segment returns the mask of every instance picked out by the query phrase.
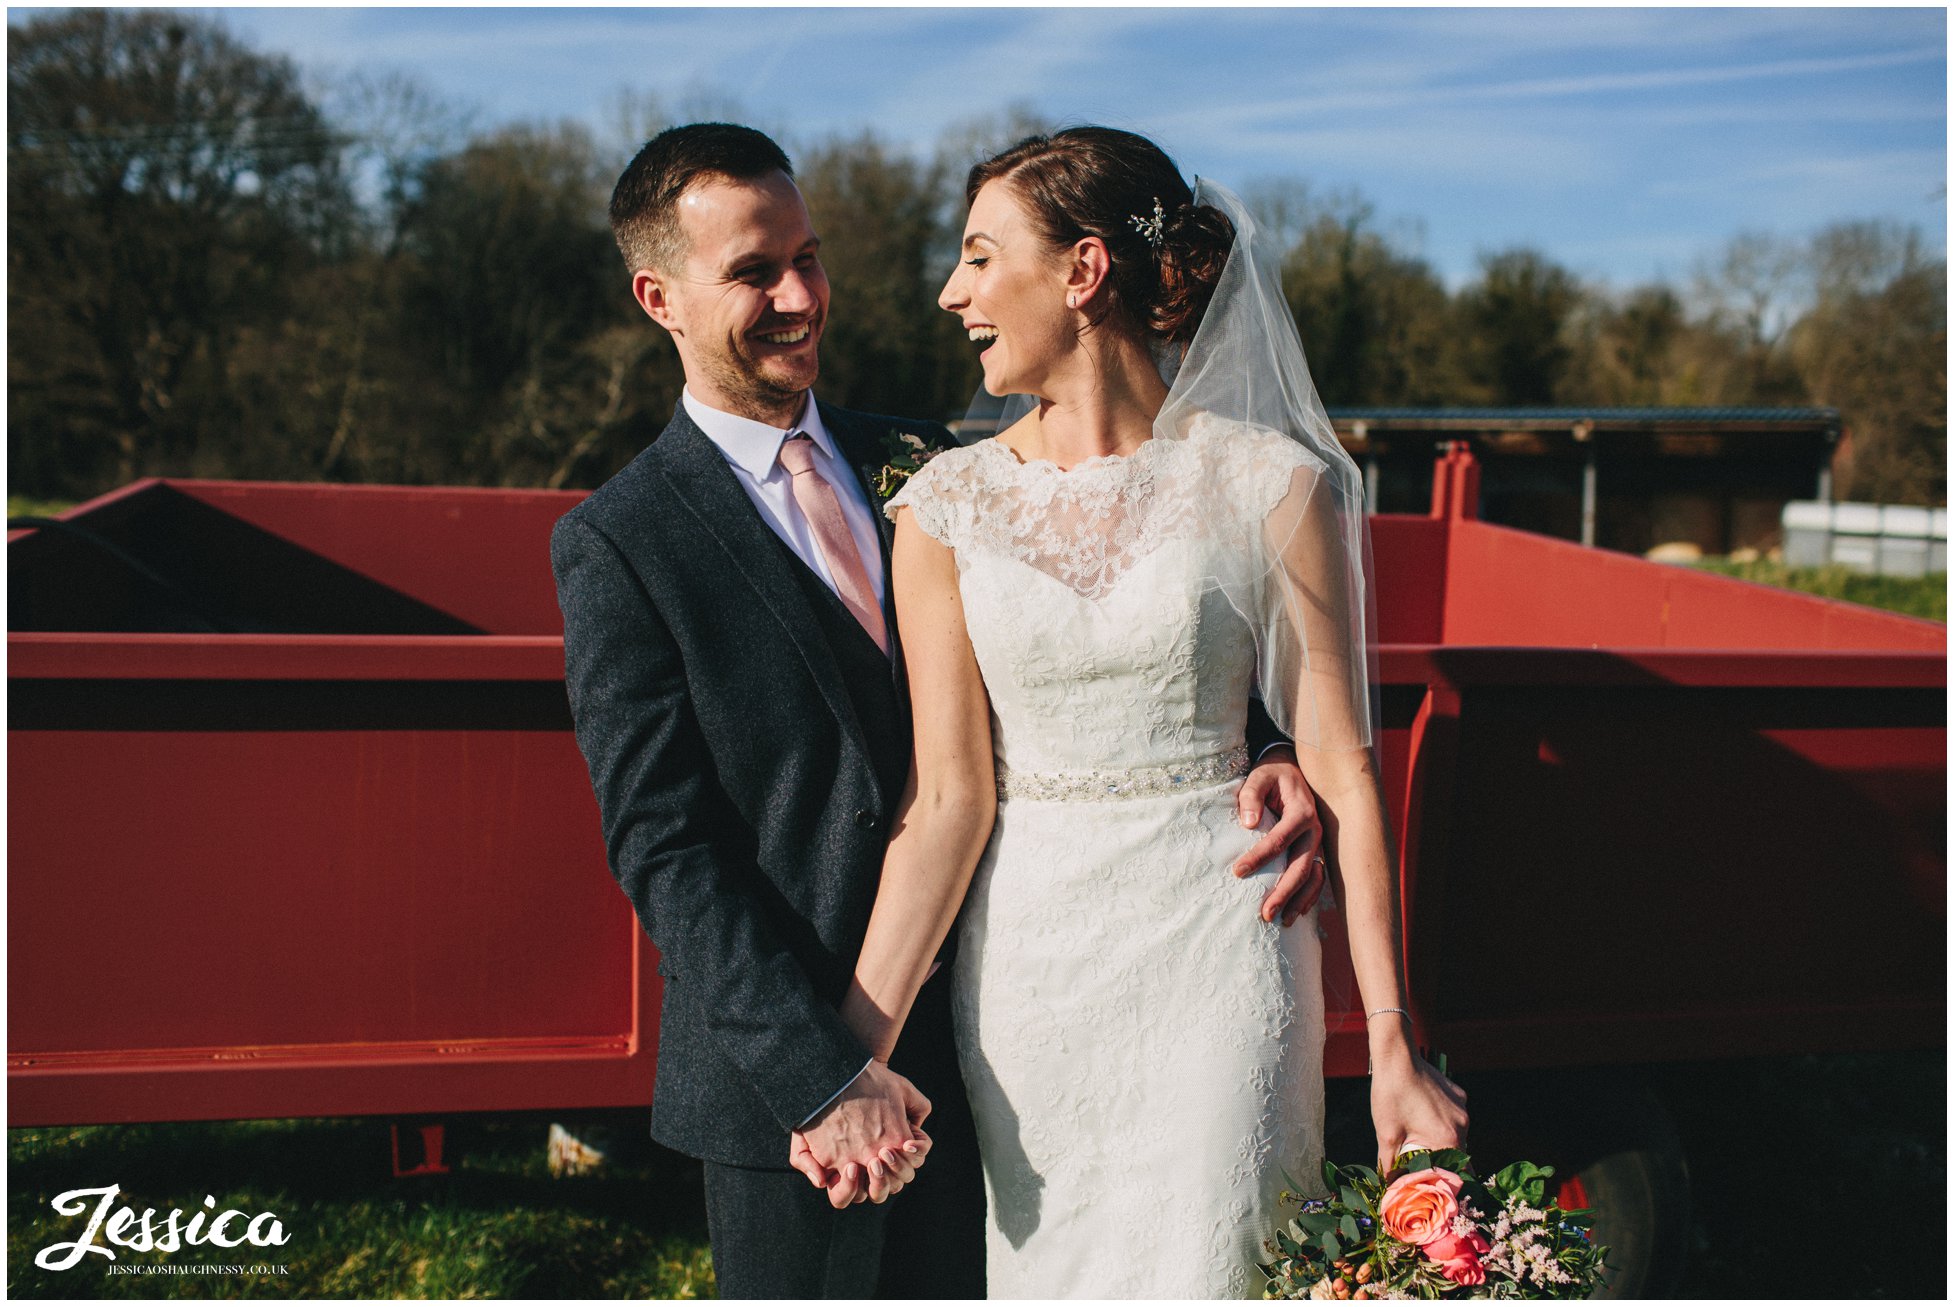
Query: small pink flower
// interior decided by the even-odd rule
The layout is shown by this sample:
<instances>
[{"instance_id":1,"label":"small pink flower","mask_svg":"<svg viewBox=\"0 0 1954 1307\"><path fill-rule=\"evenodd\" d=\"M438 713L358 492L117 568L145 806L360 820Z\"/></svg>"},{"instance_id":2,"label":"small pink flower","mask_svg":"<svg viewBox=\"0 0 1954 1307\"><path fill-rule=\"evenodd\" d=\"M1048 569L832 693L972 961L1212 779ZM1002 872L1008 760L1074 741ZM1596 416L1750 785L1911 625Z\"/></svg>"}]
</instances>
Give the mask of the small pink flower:
<instances>
[{"instance_id":1,"label":"small pink flower","mask_svg":"<svg viewBox=\"0 0 1954 1307\"><path fill-rule=\"evenodd\" d=\"M1423 1245L1422 1250L1430 1259L1440 1264L1441 1273L1456 1283L1471 1286L1483 1284L1486 1278L1480 1258L1491 1251L1491 1244L1477 1231L1462 1234L1449 1232Z\"/></svg>"}]
</instances>

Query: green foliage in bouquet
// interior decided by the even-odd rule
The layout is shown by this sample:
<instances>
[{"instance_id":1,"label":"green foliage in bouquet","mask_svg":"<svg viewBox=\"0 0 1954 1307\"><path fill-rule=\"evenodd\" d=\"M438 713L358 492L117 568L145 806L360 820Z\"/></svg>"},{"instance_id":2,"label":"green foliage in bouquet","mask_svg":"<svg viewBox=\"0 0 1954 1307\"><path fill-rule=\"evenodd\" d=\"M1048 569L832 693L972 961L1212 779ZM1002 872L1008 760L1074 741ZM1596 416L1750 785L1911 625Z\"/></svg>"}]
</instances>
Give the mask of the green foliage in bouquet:
<instances>
[{"instance_id":1,"label":"green foliage in bouquet","mask_svg":"<svg viewBox=\"0 0 1954 1307\"><path fill-rule=\"evenodd\" d=\"M883 436L883 448L888 461L874 473L873 490L879 500L885 501L893 497L907 481L941 450L931 448L920 436L893 427Z\"/></svg>"},{"instance_id":2,"label":"green foliage in bouquet","mask_svg":"<svg viewBox=\"0 0 1954 1307\"><path fill-rule=\"evenodd\" d=\"M1563 1210L1545 1194L1553 1169L1518 1161L1482 1181L1464 1150L1447 1148L1402 1153L1389 1181L1367 1166L1323 1163L1324 1198L1306 1198L1286 1192L1283 1200L1299 1202L1300 1210L1265 1245L1274 1260L1258 1266L1266 1278L1265 1299L1306 1298L1323 1300L1580 1298L1590 1296L1601 1281L1607 1248L1592 1243L1587 1209Z\"/></svg>"}]
</instances>

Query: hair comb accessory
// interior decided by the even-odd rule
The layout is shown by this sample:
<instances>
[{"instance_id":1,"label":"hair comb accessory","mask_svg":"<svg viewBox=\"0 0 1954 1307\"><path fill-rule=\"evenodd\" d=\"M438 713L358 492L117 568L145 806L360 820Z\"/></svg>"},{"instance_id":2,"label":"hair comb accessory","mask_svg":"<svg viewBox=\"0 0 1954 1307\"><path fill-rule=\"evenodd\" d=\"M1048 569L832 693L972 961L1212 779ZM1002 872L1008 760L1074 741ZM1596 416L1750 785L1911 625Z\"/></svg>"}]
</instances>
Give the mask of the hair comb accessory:
<instances>
[{"instance_id":1,"label":"hair comb accessory","mask_svg":"<svg viewBox=\"0 0 1954 1307\"><path fill-rule=\"evenodd\" d=\"M1144 236L1152 248L1159 249L1164 241L1165 216L1163 207L1157 195L1153 202L1152 218L1148 218L1131 214L1129 220L1138 232Z\"/></svg>"}]
</instances>

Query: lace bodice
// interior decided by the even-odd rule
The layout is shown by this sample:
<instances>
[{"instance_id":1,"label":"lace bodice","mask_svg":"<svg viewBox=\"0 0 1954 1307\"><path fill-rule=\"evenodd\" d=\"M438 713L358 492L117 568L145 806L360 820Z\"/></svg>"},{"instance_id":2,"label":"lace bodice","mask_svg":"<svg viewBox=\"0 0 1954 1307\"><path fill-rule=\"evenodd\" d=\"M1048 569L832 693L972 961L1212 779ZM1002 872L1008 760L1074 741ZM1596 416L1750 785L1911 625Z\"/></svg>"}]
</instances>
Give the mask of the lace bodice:
<instances>
[{"instance_id":1,"label":"lace bodice","mask_svg":"<svg viewBox=\"0 0 1954 1307\"><path fill-rule=\"evenodd\" d=\"M994 751L1001 770L1038 772L1157 767L1216 756L1239 746L1255 665L1252 603L1257 572L1268 566L1257 540L1262 521L1289 490L1294 469L1315 462L1301 446L1272 432L1203 416L1184 439L1151 438L1129 456L1098 456L1065 471L1042 459L1025 462L995 438L940 454L919 471L884 510L912 509L922 530L954 550L970 638L993 705Z\"/></svg>"}]
</instances>

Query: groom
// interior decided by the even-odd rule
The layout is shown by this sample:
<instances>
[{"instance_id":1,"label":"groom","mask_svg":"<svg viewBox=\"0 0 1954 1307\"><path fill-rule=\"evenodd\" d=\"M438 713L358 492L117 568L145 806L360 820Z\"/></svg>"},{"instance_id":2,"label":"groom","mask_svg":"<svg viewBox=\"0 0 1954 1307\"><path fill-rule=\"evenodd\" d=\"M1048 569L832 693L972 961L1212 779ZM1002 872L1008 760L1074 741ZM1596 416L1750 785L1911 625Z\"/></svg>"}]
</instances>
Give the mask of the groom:
<instances>
[{"instance_id":1,"label":"groom","mask_svg":"<svg viewBox=\"0 0 1954 1307\"><path fill-rule=\"evenodd\" d=\"M838 1016L868 921L890 824L908 775L911 724L887 566L892 531L867 487L913 435L936 448L950 443L940 425L850 412L812 399L830 296L816 237L784 153L764 135L739 125L693 123L649 141L617 182L610 217L640 307L673 337L687 380L680 406L662 436L558 522L550 543L565 631L566 680L578 738L596 790L612 870L658 949L665 984L651 1129L658 1141L702 1160L718 1290L725 1297L983 1297L984 1197L976 1141L952 1043L947 967L924 984L890 1065L873 1062ZM1273 848L1314 820L1292 766L1258 768L1247 789L1285 812Z\"/></svg>"}]
</instances>

